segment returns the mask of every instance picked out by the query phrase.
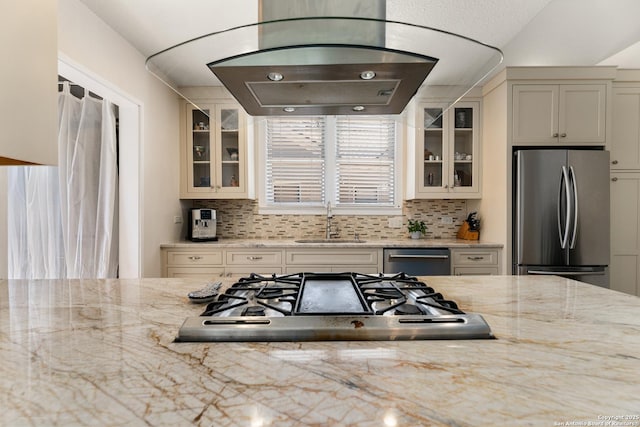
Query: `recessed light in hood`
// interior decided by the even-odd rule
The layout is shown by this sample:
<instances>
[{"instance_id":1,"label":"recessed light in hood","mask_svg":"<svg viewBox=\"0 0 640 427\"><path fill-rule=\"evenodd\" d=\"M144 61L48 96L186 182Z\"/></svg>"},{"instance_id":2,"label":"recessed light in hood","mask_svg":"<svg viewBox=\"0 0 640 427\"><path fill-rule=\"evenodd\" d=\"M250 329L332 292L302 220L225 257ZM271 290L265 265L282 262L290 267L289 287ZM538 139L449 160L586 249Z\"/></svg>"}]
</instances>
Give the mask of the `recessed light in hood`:
<instances>
[{"instance_id":1,"label":"recessed light in hood","mask_svg":"<svg viewBox=\"0 0 640 427\"><path fill-rule=\"evenodd\" d=\"M153 55L147 59L147 69L179 93L183 87L224 85L241 104L250 115L331 114L400 114L419 88L440 101L445 110L495 69L503 61L500 50L469 38L436 29L394 21L369 18L333 17L303 17L269 21L246 25L206 35L180 44Z\"/></svg>"}]
</instances>

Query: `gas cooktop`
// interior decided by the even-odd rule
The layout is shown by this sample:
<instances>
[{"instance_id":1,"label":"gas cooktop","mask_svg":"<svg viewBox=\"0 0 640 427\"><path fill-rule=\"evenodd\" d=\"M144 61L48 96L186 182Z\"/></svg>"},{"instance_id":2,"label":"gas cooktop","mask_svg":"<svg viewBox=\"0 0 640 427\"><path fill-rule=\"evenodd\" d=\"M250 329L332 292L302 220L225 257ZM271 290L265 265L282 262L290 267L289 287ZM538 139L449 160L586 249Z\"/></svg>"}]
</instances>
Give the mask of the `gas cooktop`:
<instances>
[{"instance_id":1,"label":"gas cooktop","mask_svg":"<svg viewBox=\"0 0 640 427\"><path fill-rule=\"evenodd\" d=\"M394 275L349 273L302 273L266 276L254 274L239 280L207 305L200 317L186 318L175 341L300 341L353 340L404 340L493 338L490 327L480 315L462 312L454 301L447 300L443 295L416 278L400 273Z\"/></svg>"}]
</instances>

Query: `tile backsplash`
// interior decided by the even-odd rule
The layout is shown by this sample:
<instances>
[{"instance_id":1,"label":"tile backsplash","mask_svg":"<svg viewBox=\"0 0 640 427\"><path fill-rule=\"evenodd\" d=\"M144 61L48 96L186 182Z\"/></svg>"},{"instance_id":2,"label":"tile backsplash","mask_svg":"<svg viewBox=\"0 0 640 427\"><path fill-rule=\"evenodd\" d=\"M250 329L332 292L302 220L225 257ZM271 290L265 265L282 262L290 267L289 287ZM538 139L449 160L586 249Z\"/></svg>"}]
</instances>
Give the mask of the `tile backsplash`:
<instances>
[{"instance_id":1,"label":"tile backsplash","mask_svg":"<svg viewBox=\"0 0 640 427\"><path fill-rule=\"evenodd\" d=\"M294 215L258 214L258 201L250 200L194 200L193 208L209 208L217 210L217 235L222 238L265 239L304 238L323 238L325 234L326 219L325 215ZM467 215L466 200L410 200L403 203L402 211L403 223L402 228L389 228L389 216L361 215L334 215L332 222L337 229L340 238L353 238L356 232L361 239L390 239L408 236L407 223L408 218L423 220L427 226L426 238L455 238L458 229ZM452 223L447 223L449 218Z\"/></svg>"}]
</instances>

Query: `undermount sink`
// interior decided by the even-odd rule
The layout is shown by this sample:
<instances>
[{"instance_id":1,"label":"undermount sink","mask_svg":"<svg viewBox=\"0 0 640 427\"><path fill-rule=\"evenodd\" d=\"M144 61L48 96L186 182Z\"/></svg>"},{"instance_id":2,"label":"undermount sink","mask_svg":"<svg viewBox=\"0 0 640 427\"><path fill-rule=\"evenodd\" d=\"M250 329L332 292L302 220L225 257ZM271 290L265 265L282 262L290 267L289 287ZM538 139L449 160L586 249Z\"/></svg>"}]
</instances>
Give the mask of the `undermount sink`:
<instances>
[{"instance_id":1,"label":"undermount sink","mask_svg":"<svg viewBox=\"0 0 640 427\"><path fill-rule=\"evenodd\" d=\"M365 240L355 239L343 239L335 238L333 239L299 239L294 241L297 243L363 243L367 242Z\"/></svg>"}]
</instances>

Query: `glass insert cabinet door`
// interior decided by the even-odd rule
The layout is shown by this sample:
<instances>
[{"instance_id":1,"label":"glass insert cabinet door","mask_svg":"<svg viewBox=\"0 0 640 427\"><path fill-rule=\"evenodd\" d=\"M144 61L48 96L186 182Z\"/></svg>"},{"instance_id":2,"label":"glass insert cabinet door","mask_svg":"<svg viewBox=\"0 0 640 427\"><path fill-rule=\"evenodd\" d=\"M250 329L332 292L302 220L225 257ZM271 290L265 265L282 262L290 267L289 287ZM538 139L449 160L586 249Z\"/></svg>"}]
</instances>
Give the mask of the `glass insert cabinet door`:
<instances>
[{"instance_id":1,"label":"glass insert cabinet door","mask_svg":"<svg viewBox=\"0 0 640 427\"><path fill-rule=\"evenodd\" d=\"M201 110L193 108L190 111L191 121L190 119L191 149L191 162L192 167L191 180L191 186L195 188L211 188L212 184L212 168L211 164L212 150L215 141L211 136L211 132L210 109L205 109Z\"/></svg>"},{"instance_id":2,"label":"glass insert cabinet door","mask_svg":"<svg viewBox=\"0 0 640 427\"><path fill-rule=\"evenodd\" d=\"M220 166L217 170L217 180L221 188L233 189L240 187L240 143L239 110L236 108L219 108L218 111L220 127L220 143L218 147L218 157L221 162Z\"/></svg>"},{"instance_id":3,"label":"glass insert cabinet door","mask_svg":"<svg viewBox=\"0 0 640 427\"><path fill-rule=\"evenodd\" d=\"M423 156L423 163L422 186L433 189L440 188L444 188L445 173L446 169L444 162L447 157L445 142L445 131L448 117L443 115L443 109L438 107L428 107L423 109L424 115Z\"/></svg>"},{"instance_id":4,"label":"glass insert cabinet door","mask_svg":"<svg viewBox=\"0 0 640 427\"><path fill-rule=\"evenodd\" d=\"M479 102L460 102L455 107L443 112L443 108L435 104L421 104L419 120L422 125L419 135L418 153L417 184L420 194L431 196L436 196L440 194L444 197L473 197L476 193L479 197L478 170L478 144Z\"/></svg>"},{"instance_id":5,"label":"glass insert cabinet door","mask_svg":"<svg viewBox=\"0 0 640 427\"><path fill-rule=\"evenodd\" d=\"M473 187L474 178L473 159L475 153L474 146L474 117L472 108L461 107L453 109L453 142L453 187Z\"/></svg>"},{"instance_id":6,"label":"glass insert cabinet door","mask_svg":"<svg viewBox=\"0 0 640 427\"><path fill-rule=\"evenodd\" d=\"M199 108L187 103L187 161L188 191L195 193L219 193L224 194L245 192L244 143L244 125L242 113L237 105L204 105Z\"/></svg>"}]
</instances>

